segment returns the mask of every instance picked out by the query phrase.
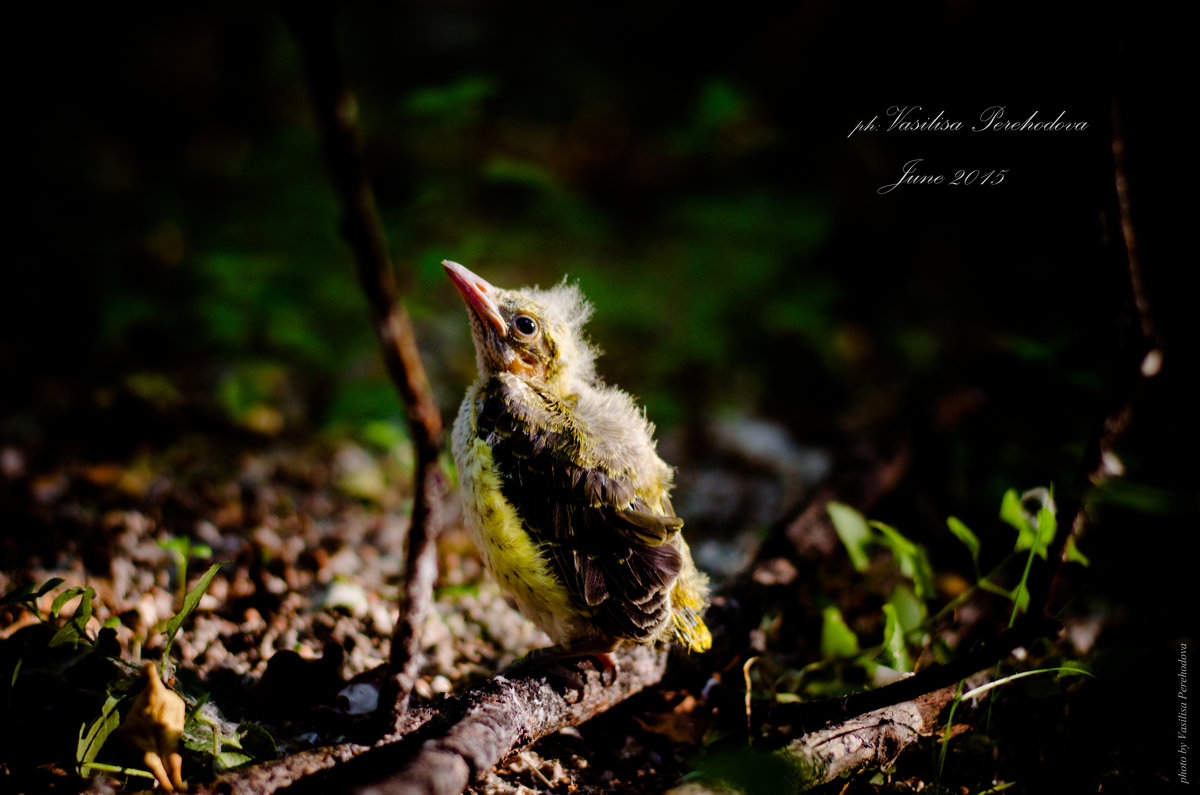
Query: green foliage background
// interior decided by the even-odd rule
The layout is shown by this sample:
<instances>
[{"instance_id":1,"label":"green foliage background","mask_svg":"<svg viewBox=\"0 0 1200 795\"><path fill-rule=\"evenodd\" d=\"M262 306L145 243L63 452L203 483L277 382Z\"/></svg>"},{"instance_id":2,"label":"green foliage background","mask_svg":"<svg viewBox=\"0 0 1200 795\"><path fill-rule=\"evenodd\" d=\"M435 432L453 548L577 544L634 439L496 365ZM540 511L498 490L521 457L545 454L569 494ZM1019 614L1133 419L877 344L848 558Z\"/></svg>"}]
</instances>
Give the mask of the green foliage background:
<instances>
[{"instance_id":1,"label":"green foliage background","mask_svg":"<svg viewBox=\"0 0 1200 795\"><path fill-rule=\"evenodd\" d=\"M357 89L368 162L401 278L442 408L450 416L471 373L470 345L461 307L438 262L457 259L501 286L576 279L597 307L590 331L604 350L601 373L638 395L663 431L694 428L723 413L772 417L801 439L835 445L901 417L968 414L956 435L937 439L947 457L938 484L988 507L1012 484L1066 482L1102 410L1105 390L1131 361L1119 341L1128 310L1125 265L1111 185L1110 104L1114 90L1138 97L1117 53L1137 40L1129 27L1099 15L1085 28L1071 9L1043 13L1032 28L1016 8L928 4L861 15L834 3L769 9L749 6L721 16L677 5L581 7L437 3L341 8L338 30L350 80ZM185 11L22 11L17 23L30 76L15 87L17 228L4 311L5 432L22 438L48 433L32 416L50 412L52 434L99 436L102 452L219 416L260 431L357 430L381 419L401 425L398 404L382 370L322 164L294 45L273 6L219 5ZM971 124L992 104L1005 104L1010 118L1066 114L1091 126L1081 134L849 133L856 123L905 104ZM1009 168L1006 183L992 187L911 186L878 195L916 157L931 171ZM1019 40L1038 60L980 58L986 45ZM898 31L912 28L939 46L896 51ZM140 408L148 403L171 418L147 431ZM1140 134L1140 105L1131 101L1130 135Z\"/></svg>"}]
</instances>

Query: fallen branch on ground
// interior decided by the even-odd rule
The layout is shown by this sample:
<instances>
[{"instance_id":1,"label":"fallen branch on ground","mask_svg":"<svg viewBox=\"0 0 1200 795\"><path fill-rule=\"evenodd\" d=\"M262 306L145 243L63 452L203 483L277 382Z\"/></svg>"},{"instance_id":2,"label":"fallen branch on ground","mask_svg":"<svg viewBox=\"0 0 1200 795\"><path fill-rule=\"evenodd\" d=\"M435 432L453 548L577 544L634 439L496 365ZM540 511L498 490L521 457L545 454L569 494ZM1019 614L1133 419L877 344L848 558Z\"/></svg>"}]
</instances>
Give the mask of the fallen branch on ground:
<instances>
[{"instance_id":1,"label":"fallen branch on ground","mask_svg":"<svg viewBox=\"0 0 1200 795\"><path fill-rule=\"evenodd\" d=\"M554 659L519 665L474 688L444 698L428 708L410 711L404 718L404 735L388 737L373 746L346 744L304 752L226 776L208 791L230 795L264 795L287 787L289 792L460 793L476 776L487 772L512 752L553 732L582 723L662 679L668 654L643 645L621 649L614 654L619 667L615 681L604 685L597 670L581 671L581 687L560 683Z\"/></svg>"}]
</instances>

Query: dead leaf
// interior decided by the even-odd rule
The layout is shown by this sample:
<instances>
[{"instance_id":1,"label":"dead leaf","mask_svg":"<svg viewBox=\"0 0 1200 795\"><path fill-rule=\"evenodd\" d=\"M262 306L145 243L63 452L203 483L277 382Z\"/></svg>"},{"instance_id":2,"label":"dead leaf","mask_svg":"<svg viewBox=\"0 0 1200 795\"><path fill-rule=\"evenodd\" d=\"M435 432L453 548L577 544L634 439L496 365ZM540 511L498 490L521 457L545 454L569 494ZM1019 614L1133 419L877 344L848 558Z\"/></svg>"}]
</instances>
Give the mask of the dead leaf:
<instances>
[{"instance_id":1,"label":"dead leaf","mask_svg":"<svg viewBox=\"0 0 1200 795\"><path fill-rule=\"evenodd\" d=\"M185 715L185 705L182 698L163 684L154 663L146 662L141 669L147 681L121 725L119 732L126 745L136 752L142 752L143 761L166 791L184 790L186 786L182 779L182 758L177 748L183 731Z\"/></svg>"}]
</instances>

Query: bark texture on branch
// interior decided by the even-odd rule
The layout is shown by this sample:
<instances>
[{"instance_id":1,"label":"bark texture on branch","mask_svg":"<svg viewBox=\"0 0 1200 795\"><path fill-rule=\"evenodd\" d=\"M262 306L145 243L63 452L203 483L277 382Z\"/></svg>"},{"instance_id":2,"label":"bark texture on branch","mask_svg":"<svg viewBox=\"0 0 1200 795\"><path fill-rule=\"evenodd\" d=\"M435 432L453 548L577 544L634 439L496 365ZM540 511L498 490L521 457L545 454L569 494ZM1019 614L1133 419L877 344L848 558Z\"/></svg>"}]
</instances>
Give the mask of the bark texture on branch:
<instances>
[{"instance_id":1,"label":"bark texture on branch","mask_svg":"<svg viewBox=\"0 0 1200 795\"><path fill-rule=\"evenodd\" d=\"M642 646L620 649L614 655L619 667L615 680L605 684L597 670L580 670L581 687L563 682L558 664L552 659L517 665L472 689L444 698L428 708L411 711L402 718L402 734L386 737L373 747L349 743L300 753L224 777L211 791L231 795L265 795L272 792L455 793L463 791L475 777L487 772L512 752L562 728L580 724L644 689L659 683L666 668L668 652Z\"/></svg>"},{"instance_id":2,"label":"bark texture on branch","mask_svg":"<svg viewBox=\"0 0 1200 795\"><path fill-rule=\"evenodd\" d=\"M459 720L439 736L428 739L414 737L405 747L418 749L404 764L396 765L396 752L390 747L377 748L359 760L366 771L372 772L373 754L384 760L386 776L368 775L366 781L356 780L354 765L347 765L347 777L338 776L337 790L347 783L356 785L350 791L364 795L450 795L462 792L475 777L490 770L512 752L562 728L576 725L606 710L644 688L659 682L666 668L667 652L639 645L616 653L620 670L615 682L604 686L599 671L588 671L585 685L577 692L552 683L545 675L509 677L501 674L473 692L462 705Z\"/></svg>"},{"instance_id":3,"label":"bark texture on branch","mask_svg":"<svg viewBox=\"0 0 1200 795\"><path fill-rule=\"evenodd\" d=\"M934 733L938 725L938 715L954 698L956 687L950 686L901 703L878 709L823 729L804 734L777 752L795 772L795 785L801 789L811 788L848 774L870 767L886 768L892 764L906 747Z\"/></svg>"}]
</instances>

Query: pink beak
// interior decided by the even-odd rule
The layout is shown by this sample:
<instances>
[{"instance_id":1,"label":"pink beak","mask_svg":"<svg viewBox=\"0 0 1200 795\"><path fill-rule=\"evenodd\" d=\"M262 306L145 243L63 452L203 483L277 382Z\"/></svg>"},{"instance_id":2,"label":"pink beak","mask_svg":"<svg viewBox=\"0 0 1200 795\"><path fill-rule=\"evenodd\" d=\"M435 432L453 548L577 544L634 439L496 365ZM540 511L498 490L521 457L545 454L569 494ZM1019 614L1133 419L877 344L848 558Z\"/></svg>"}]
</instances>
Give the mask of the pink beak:
<instances>
[{"instance_id":1,"label":"pink beak","mask_svg":"<svg viewBox=\"0 0 1200 795\"><path fill-rule=\"evenodd\" d=\"M464 266L449 260L443 260L442 265L470 310L486 323L491 323L499 335L504 338L507 334L507 325L493 297L497 289Z\"/></svg>"}]
</instances>

